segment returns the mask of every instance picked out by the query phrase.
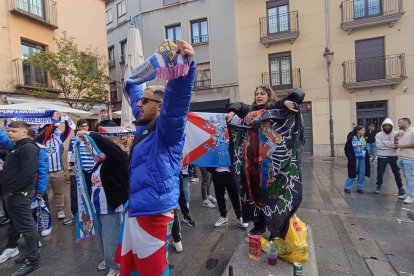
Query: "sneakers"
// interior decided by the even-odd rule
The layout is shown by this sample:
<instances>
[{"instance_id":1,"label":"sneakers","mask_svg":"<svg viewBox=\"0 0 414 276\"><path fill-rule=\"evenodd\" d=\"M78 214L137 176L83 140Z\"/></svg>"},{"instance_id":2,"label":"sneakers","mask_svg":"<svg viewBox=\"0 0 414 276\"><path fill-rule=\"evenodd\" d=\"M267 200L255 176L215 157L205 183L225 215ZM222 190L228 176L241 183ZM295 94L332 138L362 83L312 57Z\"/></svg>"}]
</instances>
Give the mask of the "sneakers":
<instances>
[{"instance_id":1,"label":"sneakers","mask_svg":"<svg viewBox=\"0 0 414 276\"><path fill-rule=\"evenodd\" d=\"M243 220L243 219L241 216L238 220L237 218L237 223L235 224L244 230L247 229L247 228L249 224L248 223L244 223Z\"/></svg>"},{"instance_id":2,"label":"sneakers","mask_svg":"<svg viewBox=\"0 0 414 276\"><path fill-rule=\"evenodd\" d=\"M357 193L363 194L365 192L361 189L359 189L358 188Z\"/></svg>"},{"instance_id":3,"label":"sneakers","mask_svg":"<svg viewBox=\"0 0 414 276\"><path fill-rule=\"evenodd\" d=\"M27 259L26 259L23 264L17 271L10 275L15 276L17 276L26 275L35 270L39 268L39 261L30 261Z\"/></svg>"},{"instance_id":4,"label":"sneakers","mask_svg":"<svg viewBox=\"0 0 414 276\"><path fill-rule=\"evenodd\" d=\"M190 218L183 218L183 222L192 227L193 227L197 224Z\"/></svg>"},{"instance_id":5,"label":"sneakers","mask_svg":"<svg viewBox=\"0 0 414 276\"><path fill-rule=\"evenodd\" d=\"M345 194L346 193L351 194L351 190L349 189L344 189Z\"/></svg>"},{"instance_id":6,"label":"sneakers","mask_svg":"<svg viewBox=\"0 0 414 276\"><path fill-rule=\"evenodd\" d=\"M406 192L402 187L400 190L399 188L398 195L399 196L403 196L407 193Z\"/></svg>"},{"instance_id":7,"label":"sneakers","mask_svg":"<svg viewBox=\"0 0 414 276\"><path fill-rule=\"evenodd\" d=\"M220 217L216 223L215 223L214 227L220 227L228 223L228 218L226 217Z\"/></svg>"},{"instance_id":8,"label":"sneakers","mask_svg":"<svg viewBox=\"0 0 414 276\"><path fill-rule=\"evenodd\" d=\"M410 196L407 196L403 202L406 204L410 204L414 202L414 198Z\"/></svg>"},{"instance_id":9,"label":"sneakers","mask_svg":"<svg viewBox=\"0 0 414 276\"><path fill-rule=\"evenodd\" d=\"M172 245L175 249L176 252L179 253L183 251L183 246L181 241L177 242L174 242L173 240Z\"/></svg>"},{"instance_id":10,"label":"sneakers","mask_svg":"<svg viewBox=\"0 0 414 276\"><path fill-rule=\"evenodd\" d=\"M405 198L409 196L405 193L403 194L398 196L399 199L407 199Z\"/></svg>"},{"instance_id":11,"label":"sneakers","mask_svg":"<svg viewBox=\"0 0 414 276\"><path fill-rule=\"evenodd\" d=\"M120 274L119 270L117 270L110 268L107 274L105 275L108 276L119 276Z\"/></svg>"},{"instance_id":12,"label":"sneakers","mask_svg":"<svg viewBox=\"0 0 414 276\"><path fill-rule=\"evenodd\" d=\"M377 187L375 191L375 194L379 194L381 192L381 188Z\"/></svg>"},{"instance_id":13,"label":"sneakers","mask_svg":"<svg viewBox=\"0 0 414 276\"><path fill-rule=\"evenodd\" d=\"M4 216L0 218L0 225L5 225L10 222L10 219L5 216Z\"/></svg>"},{"instance_id":14,"label":"sneakers","mask_svg":"<svg viewBox=\"0 0 414 276\"><path fill-rule=\"evenodd\" d=\"M62 224L64 225L68 225L73 223L73 221L74 223L76 218L72 213L69 217L64 220L63 220Z\"/></svg>"},{"instance_id":15,"label":"sneakers","mask_svg":"<svg viewBox=\"0 0 414 276\"><path fill-rule=\"evenodd\" d=\"M52 228L51 226L49 229L43 230L41 232L41 236L44 237L45 237L51 234Z\"/></svg>"},{"instance_id":16,"label":"sneakers","mask_svg":"<svg viewBox=\"0 0 414 276\"><path fill-rule=\"evenodd\" d=\"M192 178L191 177L190 182L199 182L199 178Z\"/></svg>"},{"instance_id":17,"label":"sneakers","mask_svg":"<svg viewBox=\"0 0 414 276\"><path fill-rule=\"evenodd\" d=\"M65 215L64 210L59 210L57 215L58 219L64 219L65 217Z\"/></svg>"},{"instance_id":18,"label":"sneakers","mask_svg":"<svg viewBox=\"0 0 414 276\"><path fill-rule=\"evenodd\" d=\"M211 203L216 204L217 202L216 198L212 197L214 196L209 195L207 198Z\"/></svg>"},{"instance_id":19,"label":"sneakers","mask_svg":"<svg viewBox=\"0 0 414 276\"><path fill-rule=\"evenodd\" d=\"M97 270L99 271L103 271L107 269L106 268L105 261L103 261L97 266Z\"/></svg>"},{"instance_id":20,"label":"sneakers","mask_svg":"<svg viewBox=\"0 0 414 276\"><path fill-rule=\"evenodd\" d=\"M6 248L2 253L0 256L0 264L5 262L6 261L10 258L17 256L19 254L19 250L16 246L16 248Z\"/></svg>"},{"instance_id":21,"label":"sneakers","mask_svg":"<svg viewBox=\"0 0 414 276\"><path fill-rule=\"evenodd\" d=\"M215 208L215 206L210 200L206 199L207 200L204 200L202 205L204 206L202 207L211 208Z\"/></svg>"}]
</instances>

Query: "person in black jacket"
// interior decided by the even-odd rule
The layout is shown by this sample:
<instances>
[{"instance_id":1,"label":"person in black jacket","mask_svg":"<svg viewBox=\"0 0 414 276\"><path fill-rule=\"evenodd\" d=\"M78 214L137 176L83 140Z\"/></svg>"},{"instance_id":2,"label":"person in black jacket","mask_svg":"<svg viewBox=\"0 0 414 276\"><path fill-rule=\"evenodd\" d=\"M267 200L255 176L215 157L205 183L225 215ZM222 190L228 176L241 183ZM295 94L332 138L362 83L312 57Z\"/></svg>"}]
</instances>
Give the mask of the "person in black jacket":
<instances>
[{"instance_id":1,"label":"person in black jacket","mask_svg":"<svg viewBox=\"0 0 414 276\"><path fill-rule=\"evenodd\" d=\"M377 161L377 153L376 136L380 131L376 129L376 128L375 124L371 123L369 125L365 135L366 139L367 147L367 149L372 158L373 159L369 161Z\"/></svg>"},{"instance_id":2,"label":"person in black jacket","mask_svg":"<svg viewBox=\"0 0 414 276\"><path fill-rule=\"evenodd\" d=\"M256 111L262 109L287 109L293 112L299 112L296 108L296 104L300 104L303 100L305 95L304 91L300 88L294 88L290 90L286 96L281 98L276 96L268 85L260 85L255 88L254 94L254 99L252 105L250 105L240 102L230 104L227 108L228 113L226 117L227 122L230 122L236 114L240 118L246 117L248 113L252 111ZM263 234L266 230L266 226L265 217L263 214L259 214L254 222L254 227L249 233L256 234ZM269 239L273 239L274 235L272 233Z\"/></svg>"},{"instance_id":3,"label":"person in black jacket","mask_svg":"<svg viewBox=\"0 0 414 276\"><path fill-rule=\"evenodd\" d=\"M124 203L128 200L129 186L129 161L128 154L113 142L97 133L82 130L77 132L77 135L81 137L87 135L91 137L105 156L103 160L97 162L90 175L90 179L85 175L87 184L91 185L90 194L93 207L95 211L98 225L101 232L95 239L98 248L104 257L104 261L98 265L98 270L110 269L107 275L116 275L119 271L119 266L114 263L114 258L117 245L117 238L120 230L121 222L121 213Z\"/></svg>"},{"instance_id":4,"label":"person in black jacket","mask_svg":"<svg viewBox=\"0 0 414 276\"><path fill-rule=\"evenodd\" d=\"M113 127L118 126L115 122L110 119L109 114L107 109L104 109L100 110L100 121L95 127L95 131L99 131L99 128L102 127Z\"/></svg>"},{"instance_id":5,"label":"person in black jacket","mask_svg":"<svg viewBox=\"0 0 414 276\"><path fill-rule=\"evenodd\" d=\"M1 190L11 222L9 226L8 237L8 241L5 249L0 256L0 263L19 254L18 244L17 242L22 233L26 246L26 258L20 268L13 275L25 275L39 267L38 239L37 230L31 209L31 204L35 191L36 176L38 168L38 160L39 150L34 141L28 137L28 131L30 127L27 123L20 121L14 121L9 124L7 131L8 137L10 141L15 142L15 144L8 152L3 168L3 172L1 184Z\"/></svg>"}]
</instances>

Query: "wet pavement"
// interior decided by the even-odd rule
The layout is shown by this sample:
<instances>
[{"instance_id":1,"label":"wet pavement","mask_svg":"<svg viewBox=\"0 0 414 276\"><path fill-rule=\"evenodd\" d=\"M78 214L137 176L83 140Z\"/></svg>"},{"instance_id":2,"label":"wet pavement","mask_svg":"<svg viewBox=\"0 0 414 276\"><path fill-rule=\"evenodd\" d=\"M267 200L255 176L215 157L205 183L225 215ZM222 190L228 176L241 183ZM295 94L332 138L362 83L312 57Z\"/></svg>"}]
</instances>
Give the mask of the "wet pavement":
<instances>
[{"instance_id":1,"label":"wet pavement","mask_svg":"<svg viewBox=\"0 0 414 276\"><path fill-rule=\"evenodd\" d=\"M379 195L374 194L376 174L375 164L371 179L367 179L365 194L358 194L354 189L352 194L344 194L343 186L346 176L346 164L344 159L314 159L308 158L303 167L303 201L297 216L312 226L319 275L414 275L414 222L406 217L407 209L413 209L414 205L405 205L396 197L397 189L391 171L387 168L384 179L383 190ZM169 256L172 275L221 275L229 261L236 247L243 238L244 232L235 225L235 217L228 200L230 223L220 228L214 228L214 224L219 216L218 208L208 209L201 206L200 184L192 182L191 191L191 204L190 208L193 218L197 224L195 228L182 224L184 252L176 253L171 247ZM75 244L75 225L64 226L57 222L56 212L53 212L54 222L52 234L48 237L42 238L41 257L41 267L30 275L105 275L105 272L97 272L96 267L102 259L96 248L94 241L90 240ZM18 268L12 259L0 265L0 275L9 275ZM7 238L7 227L3 226L0 230L0 249L5 245ZM66 197L66 215L69 211L69 197ZM20 248L24 251L24 241L20 239ZM69 186L65 194L69 195Z\"/></svg>"}]
</instances>

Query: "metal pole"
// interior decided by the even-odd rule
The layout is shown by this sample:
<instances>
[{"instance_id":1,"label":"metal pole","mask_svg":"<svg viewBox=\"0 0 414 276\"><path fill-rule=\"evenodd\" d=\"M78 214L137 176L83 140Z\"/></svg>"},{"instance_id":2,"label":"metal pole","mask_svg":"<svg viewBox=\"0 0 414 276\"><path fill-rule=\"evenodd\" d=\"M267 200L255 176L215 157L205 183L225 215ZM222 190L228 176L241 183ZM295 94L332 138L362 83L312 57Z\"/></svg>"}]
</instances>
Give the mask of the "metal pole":
<instances>
[{"instance_id":1,"label":"metal pole","mask_svg":"<svg viewBox=\"0 0 414 276\"><path fill-rule=\"evenodd\" d=\"M328 89L329 111L329 121L330 143L330 153L331 157L335 157L334 140L333 120L332 115L332 80L331 67L331 63L329 62L327 63L328 79ZM330 49L330 45L329 26L329 9L328 0L325 0L325 9L326 31L326 46L329 50Z\"/></svg>"},{"instance_id":2,"label":"metal pole","mask_svg":"<svg viewBox=\"0 0 414 276\"><path fill-rule=\"evenodd\" d=\"M334 140L333 120L332 115L332 88L331 69L331 63L328 63L327 67L328 73L328 92L329 98L328 96L329 104L329 122L330 142L330 149L331 157L335 157Z\"/></svg>"}]
</instances>

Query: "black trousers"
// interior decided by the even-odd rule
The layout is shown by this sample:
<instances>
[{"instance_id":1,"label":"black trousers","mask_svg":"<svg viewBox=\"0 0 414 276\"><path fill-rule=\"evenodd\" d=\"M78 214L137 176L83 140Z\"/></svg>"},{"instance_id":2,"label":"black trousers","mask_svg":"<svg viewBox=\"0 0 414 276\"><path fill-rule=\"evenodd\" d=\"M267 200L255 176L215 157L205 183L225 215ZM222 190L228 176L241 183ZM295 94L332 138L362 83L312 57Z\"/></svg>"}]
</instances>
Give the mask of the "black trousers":
<instances>
[{"instance_id":1,"label":"black trousers","mask_svg":"<svg viewBox=\"0 0 414 276\"><path fill-rule=\"evenodd\" d=\"M78 208L77 195L77 189L76 176L74 175L70 175L70 193L71 211L72 215L76 216Z\"/></svg>"},{"instance_id":2,"label":"black trousers","mask_svg":"<svg viewBox=\"0 0 414 276\"><path fill-rule=\"evenodd\" d=\"M395 181L398 188L398 189L402 189L403 187L402 180L399 167L398 167L397 163L398 157L396 156L391 156L389 157L378 157L377 160L377 183L376 183L378 188L382 188L381 187L383 183L383 175L384 175L387 164L389 164L394 175Z\"/></svg>"},{"instance_id":3,"label":"black trousers","mask_svg":"<svg viewBox=\"0 0 414 276\"><path fill-rule=\"evenodd\" d=\"M213 175L213 181L215 192L216 197L219 208L220 214L222 217L226 217L227 213L226 204L224 196L225 194L225 190L227 189L233 208L237 218L242 217L241 205L240 201L239 192L237 185L234 180L231 172L218 172L214 171Z\"/></svg>"},{"instance_id":4,"label":"black trousers","mask_svg":"<svg viewBox=\"0 0 414 276\"><path fill-rule=\"evenodd\" d=\"M178 213L176 209L174 212L174 216L173 225L171 230L171 234L174 242L178 242L181 241L181 228Z\"/></svg>"},{"instance_id":5,"label":"black trousers","mask_svg":"<svg viewBox=\"0 0 414 276\"><path fill-rule=\"evenodd\" d=\"M8 242L5 248L14 248L18 246L17 242L20 237L20 234L22 234L24 238L26 246L26 257L31 261L35 261L39 258L38 247L38 239L37 228L34 219L32 215L31 204L32 198L34 193L28 194L26 196L20 193L15 193L2 196L4 201L5 199L6 204L6 208L8 212L11 222L9 225L8 234Z\"/></svg>"},{"instance_id":6,"label":"black trousers","mask_svg":"<svg viewBox=\"0 0 414 276\"><path fill-rule=\"evenodd\" d=\"M179 198L179 202L180 209L185 219L191 219L190 213L185 195L183 185L183 179L181 175L180 174L180 178L179 191L180 191Z\"/></svg>"}]
</instances>

